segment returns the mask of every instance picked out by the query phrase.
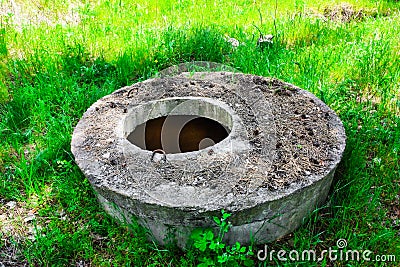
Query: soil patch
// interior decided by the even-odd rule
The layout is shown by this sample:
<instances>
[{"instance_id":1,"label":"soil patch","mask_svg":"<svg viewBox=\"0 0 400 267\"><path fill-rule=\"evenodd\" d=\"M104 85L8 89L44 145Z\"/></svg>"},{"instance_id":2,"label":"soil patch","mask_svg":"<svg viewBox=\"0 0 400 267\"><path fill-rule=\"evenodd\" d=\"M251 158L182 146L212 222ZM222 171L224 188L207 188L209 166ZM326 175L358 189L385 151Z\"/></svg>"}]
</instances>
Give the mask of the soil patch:
<instances>
[{"instance_id":1,"label":"soil patch","mask_svg":"<svg viewBox=\"0 0 400 267\"><path fill-rule=\"evenodd\" d=\"M371 17L376 18L378 15L378 11L375 9L366 9L362 8L358 9L351 5L346 3L341 3L343 4L333 6L331 7L329 6L325 8L323 12L323 16L327 19L334 21L343 22L358 21L362 20L367 17Z\"/></svg>"}]
</instances>

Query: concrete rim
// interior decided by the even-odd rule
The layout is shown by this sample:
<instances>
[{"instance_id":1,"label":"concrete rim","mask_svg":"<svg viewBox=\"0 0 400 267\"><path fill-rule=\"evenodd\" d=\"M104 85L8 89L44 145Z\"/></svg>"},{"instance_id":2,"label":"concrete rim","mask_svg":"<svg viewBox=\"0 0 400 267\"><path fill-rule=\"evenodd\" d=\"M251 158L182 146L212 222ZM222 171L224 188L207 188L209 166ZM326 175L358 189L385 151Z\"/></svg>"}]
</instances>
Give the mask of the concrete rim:
<instances>
[{"instance_id":1,"label":"concrete rim","mask_svg":"<svg viewBox=\"0 0 400 267\"><path fill-rule=\"evenodd\" d=\"M237 179L246 174L237 163L243 163L252 156L256 156L255 160L260 168L255 171L260 177L264 175L275 156L274 151L276 145L274 119L269 104L262 91L277 85L277 80L251 75L218 72L216 73L185 73L169 78L157 78L148 80L129 87L122 88L99 100L88 109L74 130L71 147L76 161L104 203L113 202L125 212L140 217L155 233L160 220L164 220L165 225L188 227L210 225L209 216L218 214L221 208L234 213L232 220L235 225L244 225L248 220L246 212L254 208L252 230L256 223L260 228L276 213L287 208L277 204L281 199L289 206L298 204L295 195L302 196L304 201L308 203L305 212L325 199L336 167L340 160L345 147L345 134L343 126L336 114L315 96L290 84L279 82L279 86L293 90L302 95L311 99L316 106L331 116L330 124L337 142L333 159L322 174L309 176L304 180L275 191L260 187L244 195L236 195L224 190L223 185L216 188L198 187L190 185L181 185L177 182L163 179L169 169L178 170L187 170L190 175L198 175L194 167L205 170L227 158L226 166L233 169L221 176L221 184L230 175L238 175L228 179ZM133 145L126 139L125 119L138 109L152 103L159 103L158 99L201 99L207 102L217 102L230 112L231 117L239 116L238 122L232 124L232 131L228 138L215 145L225 146L225 141L244 144L228 149L218 149L211 154L209 149L168 156L168 165L151 162L151 152L132 149ZM298 226L300 222L297 223L278 233L268 235L276 238ZM307 199L313 187L321 188L321 194ZM261 130L258 136L251 135L255 125ZM239 234L239 241L246 243L245 234ZM236 124L241 129L233 132ZM176 214L176 218L170 218L170 214ZM150 217L154 222L147 222ZM239 109L236 105L244 107ZM327 182L321 183L326 178Z\"/></svg>"},{"instance_id":2,"label":"concrete rim","mask_svg":"<svg viewBox=\"0 0 400 267\"><path fill-rule=\"evenodd\" d=\"M83 136L86 130L87 125L91 125L91 127L97 129L103 127L103 121L98 124L85 118L87 113L93 113L93 109L102 109L109 106L109 96L106 96L95 103L84 115L74 131L72 143L72 150L77 159L78 165L85 169L86 165L82 165L82 161L96 161L97 155L92 155L93 158L87 157L79 159L78 147L83 146L79 141L79 136ZM307 185L310 185L323 177L311 176L308 180L308 184L295 184L283 189L273 192L267 189L259 188L259 192L250 196L246 196L247 202L246 209L253 206L248 204L253 202L253 204L262 199L269 201L289 195ZM133 146L126 139L126 132L122 134L119 130L114 133L114 140L118 140L118 154L130 153L129 151L121 149ZM118 124L124 121L126 117L126 113L122 114L119 109L107 109L112 112L106 116L118 118ZM224 208L229 210L236 209L235 204L229 204L221 199L215 203L220 203L213 209L218 210ZM182 202L175 205L166 205L175 208L189 209L201 206L200 202L193 203L194 206L189 205L185 206ZM323 106L327 108L325 104L310 93L305 91L300 92L315 100L316 104ZM326 174L332 171L340 160L338 156L326 170ZM342 136L343 140L341 142L339 149L344 149L345 139L344 129L338 132L338 136ZM131 193L127 194L127 192L118 190L118 188L114 188L108 183L108 190L131 196ZM97 184L97 180L103 180L102 176L96 177L93 176L88 179ZM117 125L115 119L114 122L108 129L120 129L121 125ZM189 81L194 78L188 78L191 74L185 73L179 76ZM261 109L257 111L259 117L264 116L268 117L268 115L263 113ZM113 93L114 96L121 94L121 90L126 91L126 89L120 89ZM222 73L231 77L244 74ZM207 156L205 151L193 152L195 154L202 154L202 156ZM103 162L99 168L100 170L110 163ZM150 84L158 78L143 82L146 84ZM145 152L147 158L151 158L151 151ZM203 75L203 78L207 77L207 74L201 73L197 73L198 76ZM154 203L154 198L150 198L148 203ZM335 123L341 126L341 122L337 119ZM273 154L273 149L270 149L267 154ZM109 136L104 136L105 140L111 140ZM189 195L197 193L194 189ZM268 165L268 160L262 162ZM138 107L135 104L132 108ZM148 162L146 159L142 162ZM144 198L140 201L146 201ZM128 115L130 111L128 107ZM179 154L176 158L180 158ZM254 94L259 94L259 91ZM253 97L251 94L249 97Z\"/></svg>"}]
</instances>

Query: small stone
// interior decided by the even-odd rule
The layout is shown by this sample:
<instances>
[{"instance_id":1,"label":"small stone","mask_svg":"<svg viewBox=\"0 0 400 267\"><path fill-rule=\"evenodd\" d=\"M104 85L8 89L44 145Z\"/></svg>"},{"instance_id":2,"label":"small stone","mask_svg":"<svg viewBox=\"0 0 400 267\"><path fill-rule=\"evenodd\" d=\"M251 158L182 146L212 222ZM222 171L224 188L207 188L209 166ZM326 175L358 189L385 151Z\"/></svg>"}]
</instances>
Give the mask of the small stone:
<instances>
[{"instance_id":1,"label":"small stone","mask_svg":"<svg viewBox=\"0 0 400 267\"><path fill-rule=\"evenodd\" d=\"M10 202L6 203L6 206L10 209L14 209L16 207L17 203L14 201L8 201Z\"/></svg>"},{"instance_id":2,"label":"small stone","mask_svg":"<svg viewBox=\"0 0 400 267\"><path fill-rule=\"evenodd\" d=\"M64 216L65 215L65 211L62 209L58 211L59 215L60 216Z\"/></svg>"},{"instance_id":3,"label":"small stone","mask_svg":"<svg viewBox=\"0 0 400 267\"><path fill-rule=\"evenodd\" d=\"M35 234L36 232L35 227L33 226L29 226L28 229L28 233L31 234Z\"/></svg>"},{"instance_id":4,"label":"small stone","mask_svg":"<svg viewBox=\"0 0 400 267\"><path fill-rule=\"evenodd\" d=\"M109 153L111 152L108 152L102 155L102 157L106 159L109 159L111 154Z\"/></svg>"},{"instance_id":5,"label":"small stone","mask_svg":"<svg viewBox=\"0 0 400 267\"><path fill-rule=\"evenodd\" d=\"M27 215L29 216L25 217L24 222L27 223L33 221L35 219L35 215Z\"/></svg>"},{"instance_id":6,"label":"small stone","mask_svg":"<svg viewBox=\"0 0 400 267\"><path fill-rule=\"evenodd\" d=\"M6 233L11 233L15 231L14 227L11 225L3 225L2 227L2 231Z\"/></svg>"},{"instance_id":7,"label":"small stone","mask_svg":"<svg viewBox=\"0 0 400 267\"><path fill-rule=\"evenodd\" d=\"M233 38L228 38L227 41L229 43L233 46L232 47L236 48L237 47L241 44L240 43L237 39Z\"/></svg>"}]
</instances>

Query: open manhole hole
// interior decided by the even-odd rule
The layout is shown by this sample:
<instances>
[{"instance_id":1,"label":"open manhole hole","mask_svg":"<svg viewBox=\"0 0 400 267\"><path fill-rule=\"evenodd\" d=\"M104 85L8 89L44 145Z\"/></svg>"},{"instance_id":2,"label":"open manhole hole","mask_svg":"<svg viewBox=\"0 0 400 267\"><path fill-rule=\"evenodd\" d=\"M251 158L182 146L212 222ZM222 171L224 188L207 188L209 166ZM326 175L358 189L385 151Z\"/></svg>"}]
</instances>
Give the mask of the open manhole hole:
<instances>
[{"instance_id":1,"label":"open manhole hole","mask_svg":"<svg viewBox=\"0 0 400 267\"><path fill-rule=\"evenodd\" d=\"M163 244L167 237L173 237L183 248L192 230L198 227L215 227L212 216L219 216L222 209L232 214L231 218L232 227L225 237L225 242L247 244L253 241L260 244L279 238L300 226L304 218L325 201L336 169L345 147L345 133L341 122L335 113L314 95L290 84L275 79L230 72L183 72L170 77L155 78L122 88L99 100L88 109L76 127L72 139L72 151L79 166L97 193L99 201L112 216L129 221L134 218L150 230L154 239Z\"/></svg>"},{"instance_id":2,"label":"open manhole hole","mask_svg":"<svg viewBox=\"0 0 400 267\"><path fill-rule=\"evenodd\" d=\"M208 118L189 115L171 115L152 119L136 127L134 131L127 137L129 141L143 149L153 151L159 149L165 151L166 154L191 152L203 149L213 145L219 142L228 136L228 131L226 127L216 121Z\"/></svg>"},{"instance_id":3,"label":"open manhole hole","mask_svg":"<svg viewBox=\"0 0 400 267\"><path fill-rule=\"evenodd\" d=\"M163 100L152 106L152 110L168 114L164 116L153 118L148 118L151 113L145 114L142 112L127 117L131 122L126 124L134 126L134 130L126 137L131 143L143 149L151 151L157 150L161 150L168 154L182 153L196 151L215 145L227 137L232 126L232 119L227 111L219 106L213 106L210 102L193 99L187 99L183 98L179 99ZM139 123L146 119L145 123ZM147 117L140 117L140 114ZM163 112L159 109L165 109Z\"/></svg>"}]
</instances>

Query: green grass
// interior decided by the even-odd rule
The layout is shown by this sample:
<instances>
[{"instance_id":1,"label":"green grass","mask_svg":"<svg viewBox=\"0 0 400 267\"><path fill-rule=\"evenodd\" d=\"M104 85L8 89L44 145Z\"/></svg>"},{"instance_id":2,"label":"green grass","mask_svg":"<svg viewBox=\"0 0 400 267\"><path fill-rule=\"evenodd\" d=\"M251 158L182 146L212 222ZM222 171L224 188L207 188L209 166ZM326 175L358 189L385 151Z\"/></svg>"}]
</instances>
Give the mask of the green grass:
<instances>
[{"instance_id":1,"label":"green grass","mask_svg":"<svg viewBox=\"0 0 400 267\"><path fill-rule=\"evenodd\" d=\"M224 63L247 73L276 77L301 87L313 93L334 109L343 121L348 139L345 154L337 172L327 205L313 212L303 226L287 237L267 245L271 249L316 249L320 251L334 246L339 238L346 238L350 249L371 250L376 255L396 255L397 263L386 263L395 267L400 262L400 152L400 4L396 1L349 1L357 11L362 8L365 16L345 23L319 19L325 8L341 2L293 1L277 1L277 10L274 2L238 1L129 1L65 1L14 1L23 8L24 14L13 15L6 1L0 1L2 14L0 24L0 205L14 201L26 211L34 210L35 241L23 238L29 235L25 224L17 225L22 219L16 217L12 225L22 236L3 230L11 223L0 220L2 242L0 246L0 263L8 243L14 241L20 252L19 260L34 266L69 266L81 263L90 266L189 266L199 264L200 253L194 249L184 252L172 247L162 248L146 241L144 229L136 225L119 225L100 208L89 184L74 162L70 149L71 133L84 111L99 98L121 87L149 78L158 71L173 64L193 60L208 60ZM256 46L258 34L254 22L265 34L276 34L274 46L261 52ZM228 35L237 39L243 44L233 50L223 39ZM336 261L335 266L361 266L366 263ZM272 262L259 262L261 266L285 264L276 259ZM309 266L317 263L306 262L295 264ZM25 17L31 19L30 24L23 24ZM262 13L263 22L261 26L258 10ZM373 262L377 267L384 264Z\"/></svg>"}]
</instances>

